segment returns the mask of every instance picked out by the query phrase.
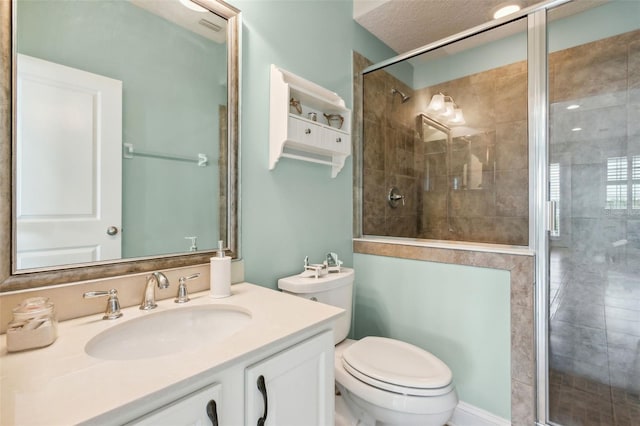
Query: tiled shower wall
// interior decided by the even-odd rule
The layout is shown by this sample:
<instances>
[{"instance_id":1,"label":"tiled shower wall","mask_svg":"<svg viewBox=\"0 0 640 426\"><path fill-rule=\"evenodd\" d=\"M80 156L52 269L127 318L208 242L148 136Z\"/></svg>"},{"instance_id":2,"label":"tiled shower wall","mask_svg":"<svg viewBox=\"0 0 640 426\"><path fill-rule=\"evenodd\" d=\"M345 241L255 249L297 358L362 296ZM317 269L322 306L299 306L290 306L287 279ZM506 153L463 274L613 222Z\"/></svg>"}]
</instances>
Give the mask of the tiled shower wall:
<instances>
[{"instance_id":1,"label":"tiled shower wall","mask_svg":"<svg viewBox=\"0 0 640 426\"><path fill-rule=\"evenodd\" d=\"M607 184L640 185L640 179L634 179L629 166L633 158L640 158L640 30L638 30L553 53L549 56L551 117L550 125L551 163L560 164L560 236L552 241L554 247L570 247L574 255L597 262L627 263L627 259L638 259L640 255L640 208L606 208ZM627 180L607 181L607 165L609 159L618 159L627 163ZM572 111L565 108L575 103L581 107ZM579 127L581 131L571 131Z\"/></svg>"},{"instance_id":2,"label":"tiled shower wall","mask_svg":"<svg viewBox=\"0 0 640 426\"><path fill-rule=\"evenodd\" d=\"M363 230L364 234L406 237L416 237L418 230L418 204L417 199L419 175L418 162L419 157L418 150L420 146L416 129L415 96L403 103L399 95L391 95L392 87L408 95L412 95L412 90L393 76L382 70L364 76L363 83L364 98L363 107ZM394 209L387 203L387 196L392 186L399 188L405 197L404 204Z\"/></svg>"},{"instance_id":3,"label":"tiled shower wall","mask_svg":"<svg viewBox=\"0 0 640 426\"><path fill-rule=\"evenodd\" d=\"M528 245L528 155L527 132L527 74L526 61L513 64L458 79L416 91L416 97L428 101L433 94L440 92L451 96L464 112L467 126L480 131L477 135L454 138L449 148L451 152L450 166L448 171L441 167L438 184L422 190L421 238L456 240L516 245ZM444 165L443 150L433 149L434 142L427 142L420 145L423 149L422 162L419 166L424 177L432 165ZM472 187L468 183L472 180L469 171L463 179L464 164L471 165L471 158L482 168L481 183ZM450 196L450 215L447 223L447 210L439 207L447 202L446 197ZM455 190L454 179L458 186Z\"/></svg>"},{"instance_id":4,"label":"tiled shower wall","mask_svg":"<svg viewBox=\"0 0 640 426\"><path fill-rule=\"evenodd\" d=\"M559 196L560 220L559 235L552 239L550 278L550 420L565 425L588 425L627 426L638 425L640 420L640 206L632 207L631 188L640 186L640 176L632 172L634 159L640 159L640 30L636 30L554 53L549 56L550 76L550 163L559 165ZM620 195L628 195L627 204L607 202L607 186L621 187ZM612 163L623 167L612 177ZM580 107L568 109L572 105Z\"/></svg>"},{"instance_id":5,"label":"tiled shower wall","mask_svg":"<svg viewBox=\"0 0 640 426\"><path fill-rule=\"evenodd\" d=\"M368 235L378 235L482 242L517 245L528 245L528 159L527 136L527 83L526 62L521 62L413 91L390 74L381 70L364 76L364 114L363 151L364 189L363 232ZM449 147L451 158L447 167L445 144L440 141L422 142L419 113L425 110L432 95L439 92L452 96L464 112L468 126L482 131L468 138L454 138ZM482 182L473 189L462 186L462 171L472 154L481 161ZM396 186L405 197L405 204L392 209L385 200L391 186ZM403 104L399 96L391 96L392 87L412 96ZM458 183L454 190L454 178Z\"/></svg>"},{"instance_id":6,"label":"tiled shower wall","mask_svg":"<svg viewBox=\"0 0 640 426\"><path fill-rule=\"evenodd\" d=\"M523 61L414 91L382 69L364 76L363 189L363 234L523 245L528 245L527 64ZM640 155L640 31L629 33L553 53L549 57L549 78L552 115L552 160L561 163L565 198L561 203L562 217L572 217L570 209L580 214L561 223L562 236L555 245L581 247L584 255L600 258L628 256L628 251L640 246L640 215L604 210L606 158ZM482 131L468 138L455 138L450 146L451 158L447 168L445 145L440 141L422 142L418 114L425 110L432 95L439 92L452 96L464 112L468 126ZM589 132L561 134L556 124L565 116L553 112L570 100L591 104L589 108L583 108L581 120L586 123L607 123L606 134ZM482 159L482 188L453 188L454 178L461 182L462 167L471 154ZM405 205L392 209L385 200L392 185L397 187L405 197ZM399 96L390 94L393 87L412 97L403 104ZM623 248L612 247L610 243L625 239L629 242ZM569 188L571 175L584 183ZM575 148L574 144L582 144L573 157L563 154ZM606 242L593 240L593 235L606 238ZM590 232L595 227L603 232Z\"/></svg>"}]
</instances>

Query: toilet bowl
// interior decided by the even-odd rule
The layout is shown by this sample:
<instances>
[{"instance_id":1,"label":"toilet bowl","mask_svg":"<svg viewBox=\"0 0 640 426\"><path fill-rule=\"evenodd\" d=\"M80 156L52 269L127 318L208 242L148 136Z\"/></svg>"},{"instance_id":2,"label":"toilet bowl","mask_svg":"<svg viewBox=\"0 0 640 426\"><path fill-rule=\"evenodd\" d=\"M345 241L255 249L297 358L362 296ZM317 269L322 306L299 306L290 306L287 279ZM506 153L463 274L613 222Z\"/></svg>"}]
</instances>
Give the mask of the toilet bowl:
<instances>
[{"instance_id":1,"label":"toilet bowl","mask_svg":"<svg viewBox=\"0 0 640 426\"><path fill-rule=\"evenodd\" d=\"M277 286L284 292L340 307L346 311L334 328L335 351L336 411L336 426L359 425L365 426L402 425L443 426L450 419L458 402L451 371L446 364L429 352L411 344L394 339L371 336L365 337L358 341L346 339L351 324L352 297L354 270L343 267L340 272L325 275L317 278L298 275L280 279Z\"/></svg>"},{"instance_id":2,"label":"toilet bowl","mask_svg":"<svg viewBox=\"0 0 640 426\"><path fill-rule=\"evenodd\" d=\"M337 387L352 415L367 425L407 425L442 426L450 419L458 402L457 396L452 380L450 369L433 355L416 347L397 340L372 337L366 337L358 341L348 339L338 344L335 349L335 378ZM385 345L395 346L393 354L385 353ZM364 361L365 365L356 365L357 369L351 364ZM372 355L378 359L371 363Z\"/></svg>"}]
</instances>

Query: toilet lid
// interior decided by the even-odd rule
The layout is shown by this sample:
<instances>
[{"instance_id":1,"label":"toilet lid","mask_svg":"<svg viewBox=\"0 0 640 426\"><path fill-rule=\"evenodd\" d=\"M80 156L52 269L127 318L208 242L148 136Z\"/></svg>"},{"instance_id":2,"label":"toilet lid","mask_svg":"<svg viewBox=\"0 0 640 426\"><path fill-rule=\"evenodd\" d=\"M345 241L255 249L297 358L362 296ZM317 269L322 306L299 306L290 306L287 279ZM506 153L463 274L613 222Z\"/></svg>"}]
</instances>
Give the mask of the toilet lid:
<instances>
[{"instance_id":1,"label":"toilet lid","mask_svg":"<svg viewBox=\"0 0 640 426\"><path fill-rule=\"evenodd\" d=\"M452 373L446 364L429 352L405 342L387 338L369 336L364 338L347 348L343 353L343 365L350 374L364 382L376 387L398 393L416 395L433 395L436 388L440 394L452 385Z\"/></svg>"}]
</instances>

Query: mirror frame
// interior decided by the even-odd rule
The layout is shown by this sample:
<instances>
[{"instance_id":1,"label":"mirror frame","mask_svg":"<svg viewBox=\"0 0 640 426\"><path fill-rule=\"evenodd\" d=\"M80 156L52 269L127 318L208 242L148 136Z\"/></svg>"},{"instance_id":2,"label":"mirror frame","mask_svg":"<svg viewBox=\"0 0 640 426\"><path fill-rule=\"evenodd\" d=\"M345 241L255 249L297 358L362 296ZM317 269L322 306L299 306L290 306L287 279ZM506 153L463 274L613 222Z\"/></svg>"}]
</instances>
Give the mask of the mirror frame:
<instances>
[{"instance_id":1,"label":"mirror frame","mask_svg":"<svg viewBox=\"0 0 640 426\"><path fill-rule=\"evenodd\" d=\"M195 253L158 256L113 261L92 265L83 264L51 269L30 270L23 273L13 271L15 229L13 225L15 192L13 188L15 151L13 134L15 127L13 114L15 104L13 89L15 85L15 63L14 50L15 18L13 14L16 0L0 2L0 89L0 293L80 281L100 279L148 271L191 266L208 263L215 250L205 250ZM227 20L228 98L227 102L228 122L228 154L226 223L227 233L227 254L239 259L238 217L239 211L239 192L238 169L239 153L240 33L242 25L240 10L220 0L196 0L195 2Z\"/></svg>"},{"instance_id":2,"label":"mirror frame","mask_svg":"<svg viewBox=\"0 0 640 426\"><path fill-rule=\"evenodd\" d=\"M420 125L419 133L422 139L422 142L424 142L424 127L425 123L430 126L446 135L446 142L447 146L452 143L451 128L437 120L431 117L424 113L418 113L419 126Z\"/></svg>"}]
</instances>

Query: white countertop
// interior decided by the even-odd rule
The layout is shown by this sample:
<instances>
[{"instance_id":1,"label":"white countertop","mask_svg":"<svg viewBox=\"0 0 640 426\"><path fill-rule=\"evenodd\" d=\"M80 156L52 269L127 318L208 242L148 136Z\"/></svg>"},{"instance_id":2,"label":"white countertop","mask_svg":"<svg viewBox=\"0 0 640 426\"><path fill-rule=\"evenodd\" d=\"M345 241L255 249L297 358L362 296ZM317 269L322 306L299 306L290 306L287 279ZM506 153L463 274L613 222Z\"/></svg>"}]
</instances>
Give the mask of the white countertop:
<instances>
[{"instance_id":1,"label":"white countertop","mask_svg":"<svg viewBox=\"0 0 640 426\"><path fill-rule=\"evenodd\" d=\"M6 353L6 335L0 335L0 424L4 426L17 425L52 425L81 423L140 399L160 390L205 372L210 373L223 369L241 358L286 338L332 321L345 312L340 309L247 283L232 285L232 296L224 299L211 299L206 291L190 295L191 301L185 305L174 304L173 299L159 300L157 308L149 312L139 310L137 306L123 309L124 316L117 320L102 320L101 314L60 322L58 329L58 339L49 347L14 353ZM86 354L84 348L89 340L102 331L126 321L165 310L204 304L229 304L243 307L251 312L252 323L228 338L222 343L204 343L196 349L146 359L120 361L96 359ZM77 303L83 303L80 294Z\"/></svg>"}]
</instances>

